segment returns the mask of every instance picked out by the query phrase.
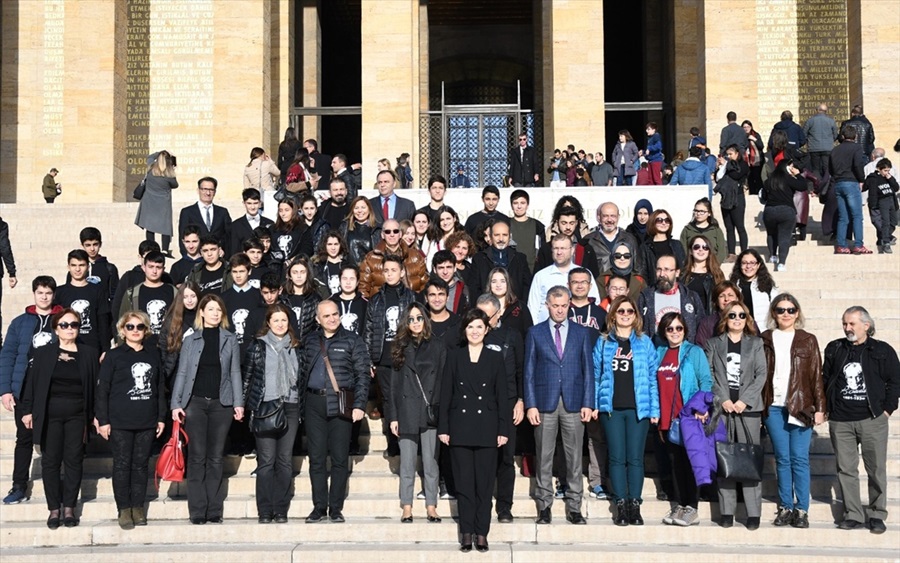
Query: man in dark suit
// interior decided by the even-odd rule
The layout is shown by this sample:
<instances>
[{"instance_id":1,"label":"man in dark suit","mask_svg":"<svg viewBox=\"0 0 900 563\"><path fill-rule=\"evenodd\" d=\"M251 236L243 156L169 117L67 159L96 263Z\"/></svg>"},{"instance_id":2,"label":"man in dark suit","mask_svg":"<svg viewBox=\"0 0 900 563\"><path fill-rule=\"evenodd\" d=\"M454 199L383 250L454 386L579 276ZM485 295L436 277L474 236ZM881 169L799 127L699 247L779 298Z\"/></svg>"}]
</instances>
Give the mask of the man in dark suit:
<instances>
[{"instance_id":1,"label":"man in dark suit","mask_svg":"<svg viewBox=\"0 0 900 563\"><path fill-rule=\"evenodd\" d=\"M240 252L243 248L243 243L247 240L254 237L253 230L258 227L269 228L274 222L270 219L263 216L260 212L260 191L254 188L247 188L242 193L242 199L246 211L245 215L233 221L231 225L231 232L230 251L235 253Z\"/></svg>"},{"instance_id":2,"label":"man in dark suit","mask_svg":"<svg viewBox=\"0 0 900 563\"><path fill-rule=\"evenodd\" d=\"M317 174L319 177L317 189L327 189L330 184L331 176L331 167L332 159L330 155L318 152L318 145L315 139L310 138L305 141L303 146L308 150L310 161L308 169L313 174Z\"/></svg>"},{"instance_id":3,"label":"man in dark suit","mask_svg":"<svg viewBox=\"0 0 900 563\"><path fill-rule=\"evenodd\" d=\"M380 195L369 199L374 210L376 221L380 227L386 219L405 220L413 221L416 211L415 205L411 200L399 197L393 192L396 181L396 174L390 170L383 170L377 174L377 187Z\"/></svg>"},{"instance_id":4,"label":"man in dark suit","mask_svg":"<svg viewBox=\"0 0 900 563\"><path fill-rule=\"evenodd\" d=\"M574 524L586 524L581 511L583 488L582 467L583 423L590 420L595 402L594 370L591 346L592 337L588 329L568 320L569 292L565 286L554 286L547 292L546 305L549 311L549 321L537 324L529 330L525 343L524 398L527 418L535 428L536 454L536 485L535 496L539 509L537 524L548 524L552 521L551 508L553 502L552 471L557 435L561 431L566 464L566 480L568 488L565 494L567 520Z\"/></svg>"},{"instance_id":5,"label":"man in dark suit","mask_svg":"<svg viewBox=\"0 0 900 563\"><path fill-rule=\"evenodd\" d=\"M217 238L226 256L230 256L231 234L230 235L232 220L226 208L212 204L217 188L217 180L212 177L203 177L198 182L199 202L184 208L180 211L178 227L180 252L182 256L186 255L186 250L181 240L188 225L194 224L199 226L201 238L206 235L211 235Z\"/></svg>"},{"instance_id":6,"label":"man in dark suit","mask_svg":"<svg viewBox=\"0 0 900 563\"><path fill-rule=\"evenodd\" d=\"M532 188L539 179L538 166L537 158L533 147L527 145L527 135L523 133L519 135L518 142L518 146L510 152L507 173L509 174L512 185L518 187L526 186Z\"/></svg>"}]
</instances>

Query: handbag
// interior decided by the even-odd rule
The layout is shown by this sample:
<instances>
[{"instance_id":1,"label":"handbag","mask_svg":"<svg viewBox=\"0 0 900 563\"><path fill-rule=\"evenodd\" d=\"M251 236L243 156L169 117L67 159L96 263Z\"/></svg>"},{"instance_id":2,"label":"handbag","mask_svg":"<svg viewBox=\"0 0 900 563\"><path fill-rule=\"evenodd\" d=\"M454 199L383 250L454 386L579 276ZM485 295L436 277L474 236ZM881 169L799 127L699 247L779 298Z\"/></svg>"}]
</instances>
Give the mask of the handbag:
<instances>
[{"instance_id":1,"label":"handbag","mask_svg":"<svg viewBox=\"0 0 900 563\"><path fill-rule=\"evenodd\" d=\"M422 394L426 409L426 425L431 428L436 428L438 424L437 414L435 406L429 402L424 392L418 373L412 370Z\"/></svg>"},{"instance_id":2,"label":"handbag","mask_svg":"<svg viewBox=\"0 0 900 563\"><path fill-rule=\"evenodd\" d=\"M670 428L668 429L667 438L668 442L675 445L683 446L683 442L680 425L680 418L675 418L675 413L676 395L673 393L670 415ZM680 389L679 383L680 375L680 365L675 374L675 393Z\"/></svg>"},{"instance_id":3,"label":"handbag","mask_svg":"<svg viewBox=\"0 0 900 563\"><path fill-rule=\"evenodd\" d=\"M146 174L142 180L134 190L132 196L136 200L141 200L146 190L147 175Z\"/></svg>"},{"instance_id":4,"label":"handbag","mask_svg":"<svg viewBox=\"0 0 900 563\"><path fill-rule=\"evenodd\" d=\"M723 478L743 482L758 482L762 480L763 468L763 449L761 445L750 442L744 443L737 441L737 428L732 415L729 419L728 442L716 442L716 455L718 467L718 475ZM749 436L744 418L739 417L746 436Z\"/></svg>"},{"instance_id":5,"label":"handbag","mask_svg":"<svg viewBox=\"0 0 900 563\"><path fill-rule=\"evenodd\" d=\"M331 416L335 415L348 420L352 421L353 404L355 399L354 390L349 388L343 389L338 386L327 352L324 341L320 339L320 346L323 359L330 380L337 399L336 412L332 412L331 408L328 409L328 415Z\"/></svg>"},{"instance_id":6,"label":"handbag","mask_svg":"<svg viewBox=\"0 0 900 563\"><path fill-rule=\"evenodd\" d=\"M155 481L157 492L159 489L160 480L164 480L172 482L180 482L184 481L185 468L185 458L183 446L189 442L187 432L181 427L180 421L176 420L173 422L172 433L170 438L163 447L157 459L155 470Z\"/></svg>"},{"instance_id":7,"label":"handbag","mask_svg":"<svg viewBox=\"0 0 900 563\"><path fill-rule=\"evenodd\" d=\"M287 421L284 409L284 404L282 398L260 402L259 406L251 413L250 426L250 430L256 437L276 437L282 434L287 428Z\"/></svg>"}]
</instances>

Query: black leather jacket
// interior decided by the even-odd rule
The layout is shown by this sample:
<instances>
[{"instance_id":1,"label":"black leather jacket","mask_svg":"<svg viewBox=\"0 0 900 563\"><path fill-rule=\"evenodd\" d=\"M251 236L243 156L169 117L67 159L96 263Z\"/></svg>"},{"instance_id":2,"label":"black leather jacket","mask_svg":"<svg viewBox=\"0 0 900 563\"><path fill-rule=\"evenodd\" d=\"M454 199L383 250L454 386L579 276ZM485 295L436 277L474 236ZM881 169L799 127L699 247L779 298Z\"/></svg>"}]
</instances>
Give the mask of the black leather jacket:
<instances>
[{"instance_id":1,"label":"black leather jacket","mask_svg":"<svg viewBox=\"0 0 900 563\"><path fill-rule=\"evenodd\" d=\"M367 347L372 365L377 365L381 359L384 342L384 319L386 311L385 296L383 290L374 294L368 303L367 308L365 333L365 343ZM401 284L399 288L399 310L404 312L410 304L415 301L415 294L405 286Z\"/></svg>"},{"instance_id":2,"label":"black leather jacket","mask_svg":"<svg viewBox=\"0 0 900 563\"><path fill-rule=\"evenodd\" d=\"M340 227L340 231L347 243L349 251L349 258L354 264L359 265L362 263L368 253L373 250L382 239L381 234L381 230L380 226L370 227L367 225L356 224L353 230L349 230L346 220Z\"/></svg>"},{"instance_id":3,"label":"black leather jacket","mask_svg":"<svg viewBox=\"0 0 900 563\"><path fill-rule=\"evenodd\" d=\"M245 401L245 408L248 413L255 411L263 401L265 396L265 375L266 347L264 342L256 337L248 346L243 358L241 368ZM298 366L301 353L298 347L296 353L298 360ZM300 389L300 396L304 394L305 389Z\"/></svg>"}]
</instances>

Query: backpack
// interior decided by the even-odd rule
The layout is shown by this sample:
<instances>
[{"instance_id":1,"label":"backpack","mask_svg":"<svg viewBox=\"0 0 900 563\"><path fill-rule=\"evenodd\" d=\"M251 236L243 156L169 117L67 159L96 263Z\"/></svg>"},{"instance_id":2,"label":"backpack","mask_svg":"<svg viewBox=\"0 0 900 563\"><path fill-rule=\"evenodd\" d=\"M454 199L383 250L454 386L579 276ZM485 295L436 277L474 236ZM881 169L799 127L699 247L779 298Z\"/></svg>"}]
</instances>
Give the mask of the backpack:
<instances>
[{"instance_id":1,"label":"backpack","mask_svg":"<svg viewBox=\"0 0 900 563\"><path fill-rule=\"evenodd\" d=\"M157 491L159 490L160 479L172 482L180 482L184 481L185 468L185 458L183 446L188 443L188 436L178 420L173 421L172 434L170 438L163 447L158 457L155 470L155 480Z\"/></svg>"}]
</instances>

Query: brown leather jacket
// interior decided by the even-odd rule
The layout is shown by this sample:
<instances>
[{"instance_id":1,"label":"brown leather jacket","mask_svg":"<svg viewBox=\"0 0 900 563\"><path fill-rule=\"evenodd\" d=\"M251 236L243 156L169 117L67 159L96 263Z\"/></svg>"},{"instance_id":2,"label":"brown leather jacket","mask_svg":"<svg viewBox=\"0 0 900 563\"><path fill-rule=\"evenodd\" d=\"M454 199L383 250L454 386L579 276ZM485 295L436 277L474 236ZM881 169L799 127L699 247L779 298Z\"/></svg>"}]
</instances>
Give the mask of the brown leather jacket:
<instances>
[{"instance_id":1,"label":"brown leather jacket","mask_svg":"<svg viewBox=\"0 0 900 563\"><path fill-rule=\"evenodd\" d=\"M386 248L386 244L383 239L373 250L366 255L360 266L360 273L359 290L366 299L371 298L385 283L382 271L383 267L383 257L391 253ZM415 293L422 292L429 278L424 257L417 249L410 250L401 239L400 249L397 253L404 258L404 284Z\"/></svg>"},{"instance_id":2,"label":"brown leather jacket","mask_svg":"<svg viewBox=\"0 0 900 563\"><path fill-rule=\"evenodd\" d=\"M826 406L822 369L822 358L816 337L808 332L797 329L791 347L791 373L788 385L786 405L790 414L809 426L814 426L814 413L819 412L826 412ZM763 347L767 363L767 379L763 391L764 416L768 416L768 408L774 400L774 390L773 383L775 360L772 330L768 330L762 333Z\"/></svg>"}]
</instances>

